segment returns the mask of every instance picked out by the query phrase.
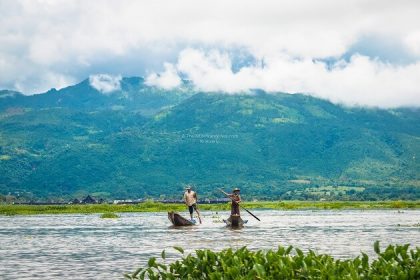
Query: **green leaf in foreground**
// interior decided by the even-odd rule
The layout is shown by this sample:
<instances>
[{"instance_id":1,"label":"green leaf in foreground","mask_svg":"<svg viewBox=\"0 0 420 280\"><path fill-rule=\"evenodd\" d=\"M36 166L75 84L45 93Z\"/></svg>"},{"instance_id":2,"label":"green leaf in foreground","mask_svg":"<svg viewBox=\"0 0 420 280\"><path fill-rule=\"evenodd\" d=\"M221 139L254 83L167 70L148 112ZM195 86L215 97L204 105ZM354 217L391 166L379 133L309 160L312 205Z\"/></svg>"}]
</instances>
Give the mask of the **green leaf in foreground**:
<instances>
[{"instance_id":1,"label":"green leaf in foreground","mask_svg":"<svg viewBox=\"0 0 420 280\"><path fill-rule=\"evenodd\" d=\"M157 267L156 263L156 259L157 258L153 257L149 259L148 264L149 267Z\"/></svg>"},{"instance_id":2,"label":"green leaf in foreground","mask_svg":"<svg viewBox=\"0 0 420 280\"><path fill-rule=\"evenodd\" d=\"M131 275L125 275L130 279L402 279L413 280L420 279L420 248L410 249L408 245L390 245L381 253L379 249L379 242L375 242L374 247L377 257L370 263L367 255L363 253L354 259L344 260L336 260L331 256L323 254L317 254L313 251L305 252L297 248L292 252L292 247L285 248L280 246L276 250L260 251L251 251L245 247L235 250L231 248L216 252L207 249L203 250L196 250L195 254L189 254L169 264L158 263L156 258L151 258L148 263L148 267L139 269ZM178 246L173 248L184 255L184 250ZM165 255L163 250L162 257Z\"/></svg>"},{"instance_id":3,"label":"green leaf in foreground","mask_svg":"<svg viewBox=\"0 0 420 280\"><path fill-rule=\"evenodd\" d=\"M182 254L184 254L184 252L183 248L175 246L173 248L178 251Z\"/></svg>"},{"instance_id":4,"label":"green leaf in foreground","mask_svg":"<svg viewBox=\"0 0 420 280\"><path fill-rule=\"evenodd\" d=\"M380 254L380 252L379 241L375 241L374 245L374 249L375 253Z\"/></svg>"}]
</instances>

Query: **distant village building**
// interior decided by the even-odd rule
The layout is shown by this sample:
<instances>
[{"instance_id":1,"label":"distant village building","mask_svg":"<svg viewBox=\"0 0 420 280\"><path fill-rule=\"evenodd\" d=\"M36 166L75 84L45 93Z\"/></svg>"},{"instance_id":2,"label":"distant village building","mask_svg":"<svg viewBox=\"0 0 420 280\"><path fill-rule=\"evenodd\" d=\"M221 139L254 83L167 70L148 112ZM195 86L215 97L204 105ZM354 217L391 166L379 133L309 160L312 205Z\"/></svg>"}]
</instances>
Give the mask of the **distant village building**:
<instances>
[{"instance_id":1,"label":"distant village building","mask_svg":"<svg viewBox=\"0 0 420 280\"><path fill-rule=\"evenodd\" d=\"M78 199L76 198L72 200L71 203L72 204L79 204L82 202Z\"/></svg>"},{"instance_id":2,"label":"distant village building","mask_svg":"<svg viewBox=\"0 0 420 280\"><path fill-rule=\"evenodd\" d=\"M113 203L114 204L136 204L146 201L143 199L137 199L133 200L129 199L122 199L118 200L114 200Z\"/></svg>"},{"instance_id":3,"label":"distant village building","mask_svg":"<svg viewBox=\"0 0 420 280\"><path fill-rule=\"evenodd\" d=\"M205 203L214 204L218 204L227 203L231 201L231 199L229 198L219 198L215 199L207 199L203 202Z\"/></svg>"},{"instance_id":4,"label":"distant village building","mask_svg":"<svg viewBox=\"0 0 420 280\"><path fill-rule=\"evenodd\" d=\"M97 202L94 198L89 195L81 201L83 202L81 203L86 204L96 204Z\"/></svg>"}]
</instances>

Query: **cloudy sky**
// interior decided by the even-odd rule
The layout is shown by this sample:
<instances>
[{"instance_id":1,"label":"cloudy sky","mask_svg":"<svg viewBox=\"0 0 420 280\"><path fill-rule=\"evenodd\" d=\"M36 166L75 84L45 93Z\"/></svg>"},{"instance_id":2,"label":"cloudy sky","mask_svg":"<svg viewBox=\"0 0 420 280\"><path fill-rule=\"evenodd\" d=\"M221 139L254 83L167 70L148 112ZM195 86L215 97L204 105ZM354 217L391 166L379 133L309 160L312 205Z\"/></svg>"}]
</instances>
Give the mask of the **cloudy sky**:
<instances>
[{"instance_id":1,"label":"cloudy sky","mask_svg":"<svg viewBox=\"0 0 420 280\"><path fill-rule=\"evenodd\" d=\"M235 94L258 88L271 92L302 92L343 104L384 107L413 106L420 107L420 0L366 0L306 0L284 1L280 0L254 1L182 0L174 1L146 0L142 1L120 0L65 0L0 0L0 88L18 90L27 94L39 93L53 87L60 88L76 83L88 77L95 85L104 77L112 84L100 84L108 90L118 86L118 79L125 76L144 76L148 84L169 89L178 87L182 79L190 79L197 89L210 92L219 91Z\"/></svg>"}]
</instances>

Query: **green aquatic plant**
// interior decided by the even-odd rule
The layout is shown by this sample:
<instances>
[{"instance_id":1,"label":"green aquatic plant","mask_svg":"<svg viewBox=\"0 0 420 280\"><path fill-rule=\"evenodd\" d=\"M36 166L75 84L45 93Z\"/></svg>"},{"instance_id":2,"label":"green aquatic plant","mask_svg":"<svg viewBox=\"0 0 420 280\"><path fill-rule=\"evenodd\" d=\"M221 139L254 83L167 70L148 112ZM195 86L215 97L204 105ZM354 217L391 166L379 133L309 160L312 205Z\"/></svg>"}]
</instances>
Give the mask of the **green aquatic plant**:
<instances>
[{"instance_id":1,"label":"green aquatic plant","mask_svg":"<svg viewBox=\"0 0 420 280\"><path fill-rule=\"evenodd\" d=\"M104 213L99 217L104 218L119 218L119 215L116 214L112 212L107 212L109 213Z\"/></svg>"},{"instance_id":2,"label":"green aquatic plant","mask_svg":"<svg viewBox=\"0 0 420 280\"><path fill-rule=\"evenodd\" d=\"M399 201L393 201L391 207L393 208L397 208L397 209L401 208L405 208L407 207L404 201L397 200Z\"/></svg>"},{"instance_id":3,"label":"green aquatic plant","mask_svg":"<svg viewBox=\"0 0 420 280\"><path fill-rule=\"evenodd\" d=\"M219 252L214 252L210 250L196 250L194 254L185 255L181 247L174 248L182 254L183 258L169 264L165 262L165 251L161 255L163 262L158 262L155 257L149 259L147 267L141 268L131 274L124 275L128 279L263 279L405 279L410 280L420 279L420 248L409 249L409 245L389 245L382 253L378 241L374 245L374 250L378 257L371 262L365 253L355 258L346 260L335 259L331 256L323 254L318 254L311 250L306 253L297 248L279 246L276 250L260 251L251 251L245 247L235 250L230 248Z\"/></svg>"}]
</instances>

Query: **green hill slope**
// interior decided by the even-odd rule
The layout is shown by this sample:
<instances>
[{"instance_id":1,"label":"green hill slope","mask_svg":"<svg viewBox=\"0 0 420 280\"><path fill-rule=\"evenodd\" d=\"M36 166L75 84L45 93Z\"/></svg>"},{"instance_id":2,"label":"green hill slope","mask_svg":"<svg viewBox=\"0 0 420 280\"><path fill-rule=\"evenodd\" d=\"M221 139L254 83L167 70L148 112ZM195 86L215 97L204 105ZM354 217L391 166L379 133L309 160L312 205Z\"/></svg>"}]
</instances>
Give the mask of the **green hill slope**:
<instances>
[{"instance_id":1,"label":"green hill slope","mask_svg":"<svg viewBox=\"0 0 420 280\"><path fill-rule=\"evenodd\" d=\"M268 94L259 91L246 95L202 94L188 90L168 92L145 86L141 81L125 79L120 93L108 96L94 91L84 83L61 90L59 94L67 97L58 104L57 92L27 97L14 93L0 98L0 193L19 192L20 195L41 197L74 196L95 192L98 196L119 198L146 196L178 197L184 183L195 184L202 195L217 196L213 189L218 185L241 186L245 195L262 198L350 199L403 198L420 199L420 167L416 156L420 151L420 109L381 110L377 109L347 108L304 95Z\"/></svg>"}]
</instances>

